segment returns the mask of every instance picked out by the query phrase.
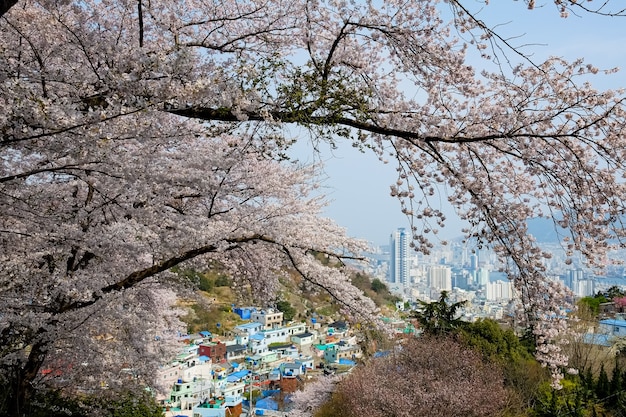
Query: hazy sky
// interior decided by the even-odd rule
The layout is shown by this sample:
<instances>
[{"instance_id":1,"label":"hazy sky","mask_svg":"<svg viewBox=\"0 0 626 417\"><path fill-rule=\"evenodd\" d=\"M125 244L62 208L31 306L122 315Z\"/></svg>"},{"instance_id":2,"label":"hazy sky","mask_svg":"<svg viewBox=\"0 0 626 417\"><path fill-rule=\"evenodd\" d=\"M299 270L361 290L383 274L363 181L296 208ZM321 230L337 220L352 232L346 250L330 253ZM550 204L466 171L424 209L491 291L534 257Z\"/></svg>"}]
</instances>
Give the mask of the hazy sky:
<instances>
[{"instance_id":1,"label":"hazy sky","mask_svg":"<svg viewBox=\"0 0 626 417\"><path fill-rule=\"evenodd\" d=\"M498 32L511 38L512 44L523 45L525 53L533 53L533 58L537 61L550 56L559 56L572 60L580 57L602 69L617 67L623 68L618 74L595 80L594 85L601 89L626 87L626 18L595 17L589 15L571 16L566 19L560 18L551 1L547 0L544 6L532 11L527 10L522 1L497 0L484 9L480 16L487 24L502 24ZM398 227L408 227L408 219L400 213L399 202L389 195L389 185L396 181L394 164L383 164L373 154L361 153L346 142L338 142L339 148L333 151L327 146L321 148L328 178L323 182L324 190L331 203L323 213L347 229L349 235L366 239L376 245L387 245L391 232ZM302 160L312 162L312 148L304 142L299 142L293 153ZM452 219L440 236L446 240L460 235L460 222Z\"/></svg>"}]
</instances>

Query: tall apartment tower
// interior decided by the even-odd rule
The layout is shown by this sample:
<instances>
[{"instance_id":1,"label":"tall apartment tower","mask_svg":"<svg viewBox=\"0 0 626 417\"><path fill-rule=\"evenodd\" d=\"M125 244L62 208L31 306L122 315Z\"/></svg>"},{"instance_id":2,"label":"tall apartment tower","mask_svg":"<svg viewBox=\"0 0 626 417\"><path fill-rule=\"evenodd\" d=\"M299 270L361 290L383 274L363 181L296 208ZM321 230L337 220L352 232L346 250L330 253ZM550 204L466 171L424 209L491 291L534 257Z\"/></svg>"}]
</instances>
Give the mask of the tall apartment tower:
<instances>
[{"instance_id":1,"label":"tall apartment tower","mask_svg":"<svg viewBox=\"0 0 626 417\"><path fill-rule=\"evenodd\" d=\"M399 228L391 235L390 242L390 246L391 252L389 274L389 282L397 284L405 284L409 283L409 250L410 234L407 233L404 228Z\"/></svg>"},{"instance_id":2,"label":"tall apartment tower","mask_svg":"<svg viewBox=\"0 0 626 417\"><path fill-rule=\"evenodd\" d=\"M582 268L575 269L570 269L567 271L567 275L565 284L574 292L577 290L578 284L581 281L585 280L585 274Z\"/></svg>"},{"instance_id":3,"label":"tall apartment tower","mask_svg":"<svg viewBox=\"0 0 626 417\"><path fill-rule=\"evenodd\" d=\"M452 290L451 271L450 267L439 265L429 267L428 275L428 279L430 288L436 289L438 291L448 291Z\"/></svg>"}]
</instances>

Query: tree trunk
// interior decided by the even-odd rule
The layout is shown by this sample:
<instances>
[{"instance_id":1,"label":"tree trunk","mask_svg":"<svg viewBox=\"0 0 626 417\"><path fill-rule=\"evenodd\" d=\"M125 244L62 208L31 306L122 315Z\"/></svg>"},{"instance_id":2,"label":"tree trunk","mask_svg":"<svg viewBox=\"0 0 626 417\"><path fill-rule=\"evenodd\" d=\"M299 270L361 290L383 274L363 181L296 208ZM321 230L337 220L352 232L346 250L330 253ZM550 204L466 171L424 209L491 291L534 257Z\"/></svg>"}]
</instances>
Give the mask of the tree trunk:
<instances>
[{"instance_id":1,"label":"tree trunk","mask_svg":"<svg viewBox=\"0 0 626 417\"><path fill-rule=\"evenodd\" d=\"M33 384L40 370L46 355L42 344L36 342L32 347L27 360L23 367L16 369L12 383L13 391L8 399L7 410L7 416L12 416L19 417L26 416L35 392Z\"/></svg>"}]
</instances>

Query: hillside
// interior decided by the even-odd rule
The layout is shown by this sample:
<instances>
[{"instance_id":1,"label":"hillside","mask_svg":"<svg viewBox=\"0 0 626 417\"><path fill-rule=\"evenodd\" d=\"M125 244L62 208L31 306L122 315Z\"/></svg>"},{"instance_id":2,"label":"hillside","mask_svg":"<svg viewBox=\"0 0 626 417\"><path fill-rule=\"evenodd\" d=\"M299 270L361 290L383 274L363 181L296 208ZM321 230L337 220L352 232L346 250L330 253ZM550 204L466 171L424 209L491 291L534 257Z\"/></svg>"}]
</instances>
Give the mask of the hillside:
<instances>
[{"instance_id":1,"label":"hillside","mask_svg":"<svg viewBox=\"0 0 626 417\"><path fill-rule=\"evenodd\" d=\"M197 287L198 299L181 300L180 305L189 311L182 319L188 325L188 332L193 333L203 330L207 330L216 334L221 334L244 322L232 310L232 305L254 305L253 301L248 301L237 295L231 288L232 283L230 278L224 275L218 269L201 273L193 271L176 271L179 275ZM330 295L309 286L299 277L294 272L289 280L281 280L281 287L278 297L270 307L277 308L285 313L285 317L297 320L305 320L310 317L340 319L339 313L340 307ZM388 308L393 308L398 297L392 295L385 283L359 272L355 272L352 277L352 284L362 290L366 296L372 299L383 311Z\"/></svg>"}]
</instances>

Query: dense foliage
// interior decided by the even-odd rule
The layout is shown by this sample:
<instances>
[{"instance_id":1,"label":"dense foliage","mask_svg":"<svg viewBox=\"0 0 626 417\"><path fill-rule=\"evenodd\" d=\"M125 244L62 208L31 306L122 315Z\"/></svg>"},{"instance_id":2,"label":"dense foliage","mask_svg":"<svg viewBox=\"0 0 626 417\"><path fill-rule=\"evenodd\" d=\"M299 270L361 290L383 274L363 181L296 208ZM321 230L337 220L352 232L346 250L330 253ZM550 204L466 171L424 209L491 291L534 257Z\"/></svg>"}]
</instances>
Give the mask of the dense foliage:
<instances>
[{"instance_id":1,"label":"dense foliage","mask_svg":"<svg viewBox=\"0 0 626 417\"><path fill-rule=\"evenodd\" d=\"M368 297L374 301L377 306L382 307L386 306L395 308L395 303L401 300L398 296L391 293L387 285L383 282L376 278L372 279L373 278L361 272L357 272L351 276L351 281L354 286L362 290Z\"/></svg>"}]
</instances>

